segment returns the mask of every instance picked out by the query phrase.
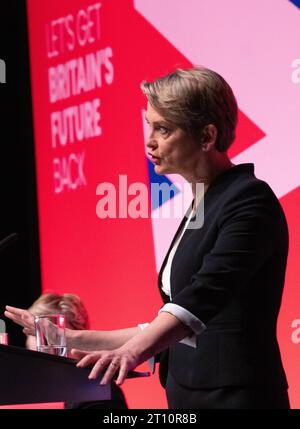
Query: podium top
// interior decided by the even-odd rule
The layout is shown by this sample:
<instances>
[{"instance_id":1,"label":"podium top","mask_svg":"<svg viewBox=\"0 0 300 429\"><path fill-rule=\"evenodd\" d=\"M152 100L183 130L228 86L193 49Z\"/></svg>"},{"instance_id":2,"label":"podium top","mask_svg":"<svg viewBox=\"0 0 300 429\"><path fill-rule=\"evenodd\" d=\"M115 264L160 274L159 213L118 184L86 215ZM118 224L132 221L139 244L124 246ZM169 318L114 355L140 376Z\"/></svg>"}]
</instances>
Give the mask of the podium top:
<instances>
[{"instance_id":1,"label":"podium top","mask_svg":"<svg viewBox=\"0 0 300 429\"><path fill-rule=\"evenodd\" d=\"M0 404L4 405L11 404L53 402L79 402L101 400L107 400L111 398L110 391L110 385L100 385L99 380L89 380L88 376L91 368L77 368L75 364L76 360L70 358L57 356L8 345L0 345L0 376L1 380L0 397ZM132 378L145 377L150 376L150 372L144 372L130 371L127 376L128 379Z\"/></svg>"}]
</instances>

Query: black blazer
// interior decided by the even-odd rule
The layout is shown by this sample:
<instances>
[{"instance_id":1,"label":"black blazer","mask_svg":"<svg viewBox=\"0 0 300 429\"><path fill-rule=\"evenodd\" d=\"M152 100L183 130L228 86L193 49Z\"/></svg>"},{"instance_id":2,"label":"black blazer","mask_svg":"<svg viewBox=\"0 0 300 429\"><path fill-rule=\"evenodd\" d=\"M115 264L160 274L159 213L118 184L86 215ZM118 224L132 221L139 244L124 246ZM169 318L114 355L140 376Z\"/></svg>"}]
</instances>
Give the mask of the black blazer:
<instances>
[{"instance_id":1,"label":"black blazer","mask_svg":"<svg viewBox=\"0 0 300 429\"><path fill-rule=\"evenodd\" d=\"M168 370L177 382L184 386L192 388L215 388L231 385L255 385L288 387L276 337L276 324L283 290L288 247L288 231L285 216L276 196L268 185L255 177L253 164L240 164L218 175L204 195L204 225L199 229L187 229L182 238L174 257L171 270L171 288L172 302L185 308L205 323L207 329L197 336L197 349L178 343L160 355L160 380L164 387ZM159 274L159 287L164 303L171 302L162 290L162 272L179 229L167 254Z\"/></svg>"}]
</instances>

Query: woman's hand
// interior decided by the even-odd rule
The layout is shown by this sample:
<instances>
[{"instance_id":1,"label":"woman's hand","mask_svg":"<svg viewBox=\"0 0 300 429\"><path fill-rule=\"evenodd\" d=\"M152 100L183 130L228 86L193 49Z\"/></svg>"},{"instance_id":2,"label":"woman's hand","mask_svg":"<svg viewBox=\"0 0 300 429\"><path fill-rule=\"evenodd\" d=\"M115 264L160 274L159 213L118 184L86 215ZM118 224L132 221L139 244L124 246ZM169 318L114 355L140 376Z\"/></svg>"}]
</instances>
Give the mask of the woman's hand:
<instances>
[{"instance_id":1,"label":"woman's hand","mask_svg":"<svg viewBox=\"0 0 300 429\"><path fill-rule=\"evenodd\" d=\"M129 371L134 369L143 362L181 340L191 333L191 328L185 325L174 316L167 312L161 312L145 329L141 330L122 346L109 351L105 350L92 352L75 349L71 349L71 354L80 361L77 364L78 367L85 367L90 365L94 365L89 375L90 380L98 377L101 373L104 374L102 379L101 384L106 384L118 373L116 384L120 385L124 382Z\"/></svg>"},{"instance_id":2,"label":"woman's hand","mask_svg":"<svg viewBox=\"0 0 300 429\"><path fill-rule=\"evenodd\" d=\"M5 316L13 321L23 327L23 331L26 335L30 335L35 336L35 332L34 317L29 311L9 306L6 306L6 310L4 313Z\"/></svg>"},{"instance_id":3,"label":"woman's hand","mask_svg":"<svg viewBox=\"0 0 300 429\"><path fill-rule=\"evenodd\" d=\"M74 358L79 359L77 367L81 368L94 365L89 375L89 379L95 379L102 373L104 374L100 384L103 385L109 383L118 371L118 376L116 382L119 385L123 384L129 371L132 370L141 363L139 356L135 355L132 351L125 348L120 348L112 351L89 352L76 349L72 349L71 353Z\"/></svg>"}]
</instances>

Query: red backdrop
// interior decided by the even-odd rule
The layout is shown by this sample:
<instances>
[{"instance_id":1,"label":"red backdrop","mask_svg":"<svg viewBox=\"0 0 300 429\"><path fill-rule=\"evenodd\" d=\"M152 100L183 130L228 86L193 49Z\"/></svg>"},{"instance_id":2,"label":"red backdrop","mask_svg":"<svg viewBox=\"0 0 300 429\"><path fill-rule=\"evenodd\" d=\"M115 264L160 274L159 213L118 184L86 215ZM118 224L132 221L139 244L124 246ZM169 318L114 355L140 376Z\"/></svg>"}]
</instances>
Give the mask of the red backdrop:
<instances>
[{"instance_id":1,"label":"red backdrop","mask_svg":"<svg viewBox=\"0 0 300 429\"><path fill-rule=\"evenodd\" d=\"M42 278L43 290L76 293L81 296L89 312L93 329L112 329L133 326L153 319L161 305L157 285L156 255L157 249L154 243L151 219L114 218L100 219L95 212L99 198L95 192L99 183L108 182L114 184L118 191L119 175L127 175L128 185L134 182L149 183L150 177L144 149L143 123L141 113L145 105L145 99L140 90L140 82L162 75L178 66L192 66L191 62L138 12L130 0L104 0L100 1L71 0L44 2L37 0L28 0L28 25L29 29L35 140ZM297 299L299 295L299 241L300 233L298 224L300 193L298 188L281 198L289 222L291 243L286 287L279 324L279 339L290 385L292 406L300 406L300 391L296 381L299 372L296 361L299 357L298 336L294 332L297 327ZM155 375L147 380L128 380L124 386L129 406L135 408L166 408L164 393ZM265 131L248 117L245 112L240 111L237 138L230 155L234 157L264 137Z\"/></svg>"}]
</instances>

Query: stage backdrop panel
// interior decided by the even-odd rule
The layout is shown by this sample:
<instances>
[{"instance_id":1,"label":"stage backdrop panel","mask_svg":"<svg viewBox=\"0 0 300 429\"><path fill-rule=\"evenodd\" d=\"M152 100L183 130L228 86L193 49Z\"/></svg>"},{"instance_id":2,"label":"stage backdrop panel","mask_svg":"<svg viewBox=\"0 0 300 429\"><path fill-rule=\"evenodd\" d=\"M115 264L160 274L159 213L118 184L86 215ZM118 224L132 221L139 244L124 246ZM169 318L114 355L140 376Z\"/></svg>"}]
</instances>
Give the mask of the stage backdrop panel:
<instances>
[{"instance_id":1,"label":"stage backdrop panel","mask_svg":"<svg viewBox=\"0 0 300 429\"><path fill-rule=\"evenodd\" d=\"M144 120L146 100L140 90L140 81L153 79L178 67L204 65L220 72L234 88L239 104L239 122L236 141L229 154L234 162L255 162L257 176L268 181L282 202L288 218L291 237L291 249L285 291L279 324L279 338L290 387L291 402L294 407L300 406L300 392L298 387L300 350L297 328L300 323L300 314L296 304L299 297L299 228L296 221L299 215L300 181L298 164L300 125L297 119L300 108L300 87L293 78L292 61L300 56L300 11L296 2L263 0L248 2L207 0L93 0L70 0L46 2L27 0L34 124L42 282L43 291L72 292L81 296L89 312L92 329L110 329L130 327L153 319L162 304L157 287L157 272L180 219L167 220L155 218L158 211L180 197L182 180L176 176L157 177L145 153L146 126ZM164 393L155 374L151 379L126 381L124 388L129 406L135 408L166 408ZM149 216L134 218L142 209L137 197L146 191L134 184L143 183L149 192L151 182L177 182L173 198L155 202L147 192L147 207L142 208ZM104 207L98 202L108 193L112 199ZM110 218L100 218L104 210L110 211Z\"/></svg>"}]
</instances>

